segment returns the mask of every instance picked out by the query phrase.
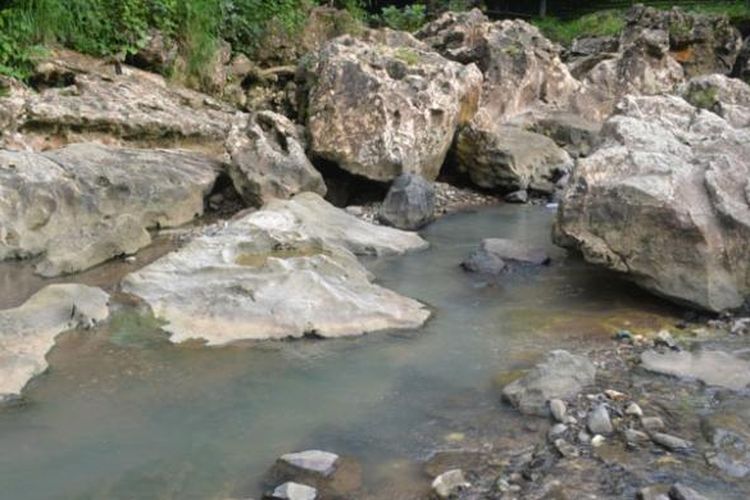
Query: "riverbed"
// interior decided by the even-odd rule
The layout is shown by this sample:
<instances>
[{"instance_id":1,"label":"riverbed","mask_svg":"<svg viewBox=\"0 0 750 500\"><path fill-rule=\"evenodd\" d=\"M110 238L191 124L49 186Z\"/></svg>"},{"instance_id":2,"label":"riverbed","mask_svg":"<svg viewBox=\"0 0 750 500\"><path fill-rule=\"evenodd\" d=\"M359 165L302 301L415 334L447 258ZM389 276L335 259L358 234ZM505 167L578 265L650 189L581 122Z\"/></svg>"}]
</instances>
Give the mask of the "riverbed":
<instances>
[{"instance_id":1,"label":"riverbed","mask_svg":"<svg viewBox=\"0 0 750 500\"><path fill-rule=\"evenodd\" d=\"M64 333L48 356L50 370L28 384L21 403L0 410L0 497L9 499L136 498L222 499L261 496L265 474L279 454L316 447L356 459L363 467L364 494L369 498L417 498L429 485L419 465L437 450L502 445L515 440L524 419L500 401L498 385L554 347L573 349L609 341L617 329L654 330L675 322L680 311L611 274L589 266L550 244L553 210L544 207L504 205L446 216L421 232L431 249L409 256L368 260L367 265L382 285L430 305L435 316L418 331L382 332L350 339L247 343L211 349L199 344L172 345L153 319L149 319L125 304L117 305L110 323L93 331ZM509 238L544 246L554 259L549 267L516 270L493 281L465 273L458 263L487 236ZM7 267L0 282L3 307L15 306L43 282L26 280L27 272L18 271L12 280ZM88 276L112 276L104 266ZM158 255L160 246L145 255Z\"/></svg>"}]
</instances>

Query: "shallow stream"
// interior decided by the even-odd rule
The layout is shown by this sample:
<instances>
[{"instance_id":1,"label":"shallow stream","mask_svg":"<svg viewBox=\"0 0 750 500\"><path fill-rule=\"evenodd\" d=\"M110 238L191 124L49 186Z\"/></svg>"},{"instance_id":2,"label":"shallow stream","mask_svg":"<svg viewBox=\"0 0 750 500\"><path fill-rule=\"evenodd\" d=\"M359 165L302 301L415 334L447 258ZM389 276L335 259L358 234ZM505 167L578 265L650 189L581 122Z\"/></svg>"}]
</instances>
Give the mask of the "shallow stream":
<instances>
[{"instance_id":1,"label":"shallow stream","mask_svg":"<svg viewBox=\"0 0 750 500\"><path fill-rule=\"evenodd\" d=\"M24 403L0 411L0 498L33 500L106 498L217 499L260 496L262 477L279 454L313 447L355 457L362 464L365 489L371 498L415 498L427 484L418 464L436 450L454 447L500 446L515 439L524 420L500 402L498 385L554 347L577 348L610 338L618 328L656 328L674 321L674 310L622 280L568 257L550 244L551 211L541 207L499 206L445 217L422 232L432 249L405 257L373 260L367 263L381 284L429 304L436 314L422 330L411 332L384 332L351 339L258 343L217 348L170 344L155 324L122 307L109 325L94 331L65 333L49 355L50 370L27 385ZM505 237L546 246L555 258L552 265L537 271L512 273L494 284L464 273L457 264L485 237ZM9 308L32 292L37 282L29 284L7 267L0 270L0 293Z\"/></svg>"}]
</instances>

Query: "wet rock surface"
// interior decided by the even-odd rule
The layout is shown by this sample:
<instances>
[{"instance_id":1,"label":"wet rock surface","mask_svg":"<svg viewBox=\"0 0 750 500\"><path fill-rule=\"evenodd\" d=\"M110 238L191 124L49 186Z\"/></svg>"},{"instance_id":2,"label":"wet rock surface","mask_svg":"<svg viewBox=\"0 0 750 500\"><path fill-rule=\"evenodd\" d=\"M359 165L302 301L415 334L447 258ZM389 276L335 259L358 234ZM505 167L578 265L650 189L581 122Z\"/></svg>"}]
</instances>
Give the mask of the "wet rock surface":
<instances>
[{"instance_id":1,"label":"wet rock surface","mask_svg":"<svg viewBox=\"0 0 750 500\"><path fill-rule=\"evenodd\" d=\"M701 350L693 353L685 351L659 353L655 351L645 351L641 357L641 364L646 370L678 377L697 379L708 385L724 387L729 389L738 390L746 389L750 381L750 363L731 354L721 351Z\"/></svg>"},{"instance_id":2,"label":"wet rock surface","mask_svg":"<svg viewBox=\"0 0 750 500\"><path fill-rule=\"evenodd\" d=\"M468 271L484 274L496 275L506 270L511 266L537 266L549 264L550 259L545 250L526 244L512 240L495 238L483 240L478 248L461 264L464 269Z\"/></svg>"}]
</instances>

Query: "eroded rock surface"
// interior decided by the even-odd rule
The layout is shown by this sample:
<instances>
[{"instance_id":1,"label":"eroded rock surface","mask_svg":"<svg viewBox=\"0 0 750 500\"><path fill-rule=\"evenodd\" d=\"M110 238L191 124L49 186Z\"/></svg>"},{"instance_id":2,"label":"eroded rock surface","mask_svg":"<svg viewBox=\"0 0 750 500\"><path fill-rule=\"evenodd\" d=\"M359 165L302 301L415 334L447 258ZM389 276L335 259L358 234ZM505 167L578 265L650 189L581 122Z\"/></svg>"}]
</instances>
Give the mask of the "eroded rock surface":
<instances>
[{"instance_id":1,"label":"eroded rock surface","mask_svg":"<svg viewBox=\"0 0 750 500\"><path fill-rule=\"evenodd\" d=\"M341 37L330 42L319 52L301 66L308 89L306 110L310 149L315 156L337 163L345 171L379 181L389 181L406 172L417 173L430 181L436 178L452 142L457 127L473 118L478 105L482 76L477 68L449 61L406 34L385 31L372 41L364 41L349 37Z\"/></svg>"},{"instance_id":2,"label":"eroded rock surface","mask_svg":"<svg viewBox=\"0 0 750 500\"><path fill-rule=\"evenodd\" d=\"M74 284L64 285L51 285L38 292L22 305L16 308L0 311L0 402L19 395L24 387L30 379L46 370L47 364L45 357L49 350L53 347L56 336L65 331L80 327L89 328L109 316L108 301L109 295L100 289Z\"/></svg>"},{"instance_id":3,"label":"eroded rock surface","mask_svg":"<svg viewBox=\"0 0 750 500\"><path fill-rule=\"evenodd\" d=\"M41 257L35 270L46 277L80 271L122 254L131 254L150 243L149 228L178 226L203 213L205 195L213 188L220 164L195 153L161 150L143 150L110 148L94 144L75 144L62 149L39 153L0 151L0 260Z\"/></svg>"},{"instance_id":4,"label":"eroded rock surface","mask_svg":"<svg viewBox=\"0 0 750 500\"><path fill-rule=\"evenodd\" d=\"M317 195L306 193L287 201L274 201L261 210L210 230L181 249L130 275L123 281L123 289L144 299L151 307L156 317L168 322L164 329L172 334L173 343L200 338L213 345L245 339L273 339L304 336L339 337L392 328L417 328L431 315L424 305L371 283L372 276L358 261L355 254L393 254L424 248L427 244L415 234L371 225L329 205Z\"/></svg>"},{"instance_id":5,"label":"eroded rock surface","mask_svg":"<svg viewBox=\"0 0 750 500\"><path fill-rule=\"evenodd\" d=\"M617 112L603 127L601 147L589 157L579 161L561 203L557 221L555 239L560 245L579 249L588 261L624 273L645 288L678 301L715 311L740 307L750 290L748 240L750 236L750 207L748 203L748 177L750 173L750 132L745 128L737 128L717 114L697 108L675 95L674 96L630 97L622 101Z\"/></svg>"},{"instance_id":6,"label":"eroded rock surface","mask_svg":"<svg viewBox=\"0 0 750 500\"><path fill-rule=\"evenodd\" d=\"M700 350L696 352L686 352L688 351L659 353L655 351L646 351L641 356L642 366L647 370L672 376L699 380L708 385L723 387L736 390L745 390L750 383L750 363L742 359L725 352L708 350Z\"/></svg>"},{"instance_id":7,"label":"eroded rock surface","mask_svg":"<svg viewBox=\"0 0 750 500\"><path fill-rule=\"evenodd\" d=\"M235 187L244 200L251 206L260 206L274 198L289 198L301 192L312 192L324 196L327 190L321 174L313 167L306 155L302 140L294 124L284 116L268 111L262 111L249 118L246 124L233 128L227 141L227 151L231 158L228 171Z\"/></svg>"}]
</instances>

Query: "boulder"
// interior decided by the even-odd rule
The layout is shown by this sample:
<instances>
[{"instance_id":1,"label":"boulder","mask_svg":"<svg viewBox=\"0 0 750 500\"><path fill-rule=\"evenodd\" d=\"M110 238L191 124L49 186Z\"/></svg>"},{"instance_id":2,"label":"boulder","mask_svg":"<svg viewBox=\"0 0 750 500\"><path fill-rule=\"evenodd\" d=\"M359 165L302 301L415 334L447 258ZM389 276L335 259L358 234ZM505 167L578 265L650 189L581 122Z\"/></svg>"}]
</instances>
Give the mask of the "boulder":
<instances>
[{"instance_id":1,"label":"boulder","mask_svg":"<svg viewBox=\"0 0 750 500\"><path fill-rule=\"evenodd\" d=\"M274 198L289 198L301 192L309 191L324 196L327 190L321 174L315 169L306 156L302 140L294 124L284 116L268 111L261 111L248 118L247 123L233 128L226 142L226 147L231 159L227 169L237 191L250 206L260 206Z\"/></svg>"},{"instance_id":2,"label":"boulder","mask_svg":"<svg viewBox=\"0 0 750 500\"><path fill-rule=\"evenodd\" d=\"M678 88L679 95L696 107L714 112L729 122L733 127L740 128L750 127L750 86L743 81L718 74L712 74L693 78Z\"/></svg>"},{"instance_id":3,"label":"boulder","mask_svg":"<svg viewBox=\"0 0 750 500\"><path fill-rule=\"evenodd\" d=\"M151 29L146 36L141 48L136 52L127 58L128 62L137 67L145 70L167 75L172 68L177 58L179 48L176 42L163 34L162 32L156 29Z\"/></svg>"},{"instance_id":4,"label":"boulder","mask_svg":"<svg viewBox=\"0 0 750 500\"><path fill-rule=\"evenodd\" d=\"M449 59L465 64L475 63L484 75L481 106L494 121L499 121L541 104L554 107L567 107L570 96L581 86L571 75L560 59L561 48L551 42L534 26L522 20L507 20L492 22L477 9L466 12L447 12L417 32L416 36Z\"/></svg>"},{"instance_id":5,"label":"boulder","mask_svg":"<svg viewBox=\"0 0 750 500\"><path fill-rule=\"evenodd\" d=\"M486 239L481 242L479 247L462 263L462 267L469 271L485 274L498 274L507 268L507 264L543 265L548 264L550 260L546 252L542 249L517 241L505 239Z\"/></svg>"},{"instance_id":6,"label":"boulder","mask_svg":"<svg viewBox=\"0 0 750 500\"><path fill-rule=\"evenodd\" d=\"M588 156L596 145L601 128L601 124L570 112L553 112L534 117L528 127L531 131L551 138L560 147L566 150L572 157L577 158L583 156Z\"/></svg>"},{"instance_id":7,"label":"boulder","mask_svg":"<svg viewBox=\"0 0 750 500\"><path fill-rule=\"evenodd\" d=\"M672 55L683 67L687 77L716 73L729 74L732 70L742 45L741 34L732 24L727 15L707 15L688 12L677 7L667 10L638 5L631 8L626 15L626 24L621 35L620 43L625 45L639 36L645 30L659 30L668 34L669 48Z\"/></svg>"},{"instance_id":8,"label":"boulder","mask_svg":"<svg viewBox=\"0 0 750 500\"><path fill-rule=\"evenodd\" d=\"M552 399L566 399L574 397L585 387L594 383L596 369L592 362L586 357L572 354L563 350L555 350L548 353L543 362L537 365L521 378L506 386L503 390L503 396L515 407L524 414L543 416L550 416L548 401Z\"/></svg>"},{"instance_id":9,"label":"boulder","mask_svg":"<svg viewBox=\"0 0 750 500\"><path fill-rule=\"evenodd\" d=\"M435 209L435 190L432 184L417 174L406 173L401 175L393 182L381 207L378 216L381 221L396 228L407 230L415 230L424 226L433 220Z\"/></svg>"},{"instance_id":10,"label":"boulder","mask_svg":"<svg viewBox=\"0 0 750 500\"><path fill-rule=\"evenodd\" d=\"M35 294L22 305L16 308L0 311L0 402L19 396L23 388L31 378L45 371L47 367L46 356L53 346L57 335L65 331L81 327L89 328L106 319L109 314L108 303L109 295L100 289L76 284L56 284L48 286Z\"/></svg>"},{"instance_id":11,"label":"boulder","mask_svg":"<svg viewBox=\"0 0 750 500\"><path fill-rule=\"evenodd\" d=\"M569 50L569 55L574 56L593 56L605 53L613 53L618 51L619 47L619 39L614 36L585 36L574 39Z\"/></svg>"},{"instance_id":12,"label":"boulder","mask_svg":"<svg viewBox=\"0 0 750 500\"><path fill-rule=\"evenodd\" d=\"M209 229L181 249L126 277L123 283L123 290L143 298L151 307L156 317L164 321L173 343L199 338L214 346L239 340L297 338L305 336L340 337L387 329L418 328L431 315L424 305L371 283L372 276L358 261L354 254L394 254L423 248L427 245L418 235L368 224L330 205L316 194L304 193L290 200L270 202L264 209Z\"/></svg>"},{"instance_id":13,"label":"boulder","mask_svg":"<svg viewBox=\"0 0 750 500\"><path fill-rule=\"evenodd\" d=\"M132 254L152 241L146 229L181 225L203 213L204 197L210 192L219 173L220 163L194 153L162 150L143 150L110 148L94 144L77 144L44 153L0 151L0 260L41 257L36 266L37 273L48 277L84 270L121 254Z\"/></svg>"},{"instance_id":14,"label":"boulder","mask_svg":"<svg viewBox=\"0 0 750 500\"><path fill-rule=\"evenodd\" d=\"M456 144L456 154L460 169L467 172L472 182L481 188L498 189L509 192L528 188L530 184L536 181L554 180L556 176L572 167L572 160L569 154L547 137L512 126L496 124L482 111L469 125L460 131Z\"/></svg>"},{"instance_id":15,"label":"boulder","mask_svg":"<svg viewBox=\"0 0 750 500\"><path fill-rule=\"evenodd\" d=\"M649 290L677 301L713 311L738 308L750 291L750 249L746 243L750 237L750 208L747 202L750 148L750 130L734 127L718 115L695 107L679 97L671 96L627 97L619 104L617 113L603 126L600 148L588 158L580 159L560 203L555 232L555 241L562 246L578 249L588 261L620 272Z\"/></svg>"},{"instance_id":16,"label":"boulder","mask_svg":"<svg viewBox=\"0 0 750 500\"><path fill-rule=\"evenodd\" d=\"M114 144L152 147L187 147L218 155L223 154L224 141L236 118L233 108L207 96L165 81L163 77L124 65L120 66L122 74L117 74L116 68L101 61L68 51L56 51L44 65L46 74L61 75L46 77L58 80L62 83L29 95L24 104L25 113L16 128L26 136L28 149L43 150L71 143L93 141Z\"/></svg>"},{"instance_id":17,"label":"boulder","mask_svg":"<svg viewBox=\"0 0 750 500\"><path fill-rule=\"evenodd\" d=\"M378 181L389 181L406 172L419 174L429 181L436 178L452 143L457 126L469 122L477 108L482 78L478 68L448 61L405 33L384 32L367 42L346 36L330 41L321 51L302 61L299 73L306 92L306 119L312 155L333 162L348 172Z\"/></svg>"}]
</instances>

